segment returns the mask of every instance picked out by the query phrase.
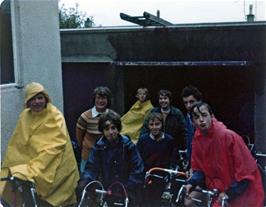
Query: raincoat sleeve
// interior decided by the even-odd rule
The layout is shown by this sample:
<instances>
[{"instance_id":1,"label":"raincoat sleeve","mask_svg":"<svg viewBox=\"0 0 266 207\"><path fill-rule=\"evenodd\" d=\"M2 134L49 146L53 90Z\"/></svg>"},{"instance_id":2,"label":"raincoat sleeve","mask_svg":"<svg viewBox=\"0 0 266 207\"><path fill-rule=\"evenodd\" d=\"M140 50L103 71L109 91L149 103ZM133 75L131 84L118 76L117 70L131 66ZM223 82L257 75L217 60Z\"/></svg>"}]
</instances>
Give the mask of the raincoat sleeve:
<instances>
[{"instance_id":1,"label":"raincoat sleeve","mask_svg":"<svg viewBox=\"0 0 266 207\"><path fill-rule=\"evenodd\" d=\"M194 171L192 176L191 177L187 182L187 184L190 184L195 187L195 186L199 185L203 185L204 183L204 173L201 171Z\"/></svg>"}]
</instances>

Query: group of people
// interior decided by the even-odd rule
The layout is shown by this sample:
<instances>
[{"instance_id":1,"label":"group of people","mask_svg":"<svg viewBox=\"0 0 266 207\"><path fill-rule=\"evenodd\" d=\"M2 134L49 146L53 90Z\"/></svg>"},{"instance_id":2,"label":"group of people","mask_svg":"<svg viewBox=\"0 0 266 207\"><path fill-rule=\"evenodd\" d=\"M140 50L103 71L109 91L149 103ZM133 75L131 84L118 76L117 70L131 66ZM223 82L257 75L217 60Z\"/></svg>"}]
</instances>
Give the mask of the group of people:
<instances>
[{"instance_id":1,"label":"group of people","mask_svg":"<svg viewBox=\"0 0 266 207\"><path fill-rule=\"evenodd\" d=\"M78 119L76 126L76 138L81 149L81 160L79 166L77 165L63 116L56 107L52 105L47 93L40 83L31 83L26 86L25 95L25 108L21 114L15 130L9 142L4 159L1 172L1 177L11 175L21 180L34 182L39 200L44 206L67 206L74 205L80 198L83 188L92 181L100 180L106 189L113 183L119 182L123 184L129 195L131 206L160 206L160 197L165 187L159 182L155 182L149 187L143 188L144 184L145 172L154 167L175 169L178 164L178 150L187 150L187 157L191 174L185 186L187 194L184 205L193 206L190 195L199 196L192 189L199 187L204 187L210 189L218 188L219 194L213 205L219 206L223 197L228 196L230 206L262 207L264 202L264 194L261 177L255 161L241 137L216 119L210 106L203 100L201 92L195 87L190 85L183 88L181 95L186 111L185 117L179 108L172 106L172 95L171 91L163 89L158 92L158 101L159 107L152 107L147 88L138 88L137 93L137 102L122 117L110 108L111 104L111 90L107 87L96 87L93 92L93 107L82 113Z\"/></svg>"}]
</instances>

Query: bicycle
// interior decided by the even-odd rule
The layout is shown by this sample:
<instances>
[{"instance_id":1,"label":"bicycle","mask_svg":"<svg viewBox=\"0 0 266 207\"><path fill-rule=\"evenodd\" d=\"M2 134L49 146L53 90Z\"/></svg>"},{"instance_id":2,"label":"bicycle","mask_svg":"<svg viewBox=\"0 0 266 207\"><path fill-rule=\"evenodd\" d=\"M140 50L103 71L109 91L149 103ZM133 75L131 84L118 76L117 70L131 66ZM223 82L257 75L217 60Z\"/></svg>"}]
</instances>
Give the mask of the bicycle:
<instances>
[{"instance_id":1,"label":"bicycle","mask_svg":"<svg viewBox=\"0 0 266 207\"><path fill-rule=\"evenodd\" d=\"M178 150L179 161L178 166L178 170L180 171L184 171L184 172L189 170L189 161L187 159L187 151L186 149L184 150Z\"/></svg>"},{"instance_id":2,"label":"bicycle","mask_svg":"<svg viewBox=\"0 0 266 207\"><path fill-rule=\"evenodd\" d=\"M153 178L161 180L165 183L163 192L161 196L161 206L173 206L174 204L176 193L176 189L178 189L185 183L187 178L186 173L176 170L169 169L165 168L155 167L147 171L145 177L145 186L143 187L146 187L152 183L153 182L148 179ZM167 173L164 175L162 174Z\"/></svg>"},{"instance_id":3,"label":"bicycle","mask_svg":"<svg viewBox=\"0 0 266 207\"><path fill-rule=\"evenodd\" d=\"M37 195L36 191L35 186L32 182L28 181L24 181L17 178L13 176L9 176L11 177L5 177L0 179L0 181L6 181L11 183L11 193L13 198L11 198L11 201L2 199L1 197L1 202L2 206L6 207L11 206L29 206L38 207L37 200Z\"/></svg>"},{"instance_id":4,"label":"bicycle","mask_svg":"<svg viewBox=\"0 0 266 207\"><path fill-rule=\"evenodd\" d=\"M197 206L201 206L212 207L212 205L214 201L214 199L218 197L219 193L220 192L216 189L206 190L207 189L197 188L193 189L193 191L199 192L206 196L206 204L204 199L195 198L189 195L187 197L185 186L183 185L178 192L177 198L175 202L176 202L177 205L183 205L184 203L185 198L187 199L191 199L195 204ZM227 207L228 205L228 196L225 195L222 199L221 202L221 207Z\"/></svg>"},{"instance_id":5,"label":"bicycle","mask_svg":"<svg viewBox=\"0 0 266 207\"><path fill-rule=\"evenodd\" d=\"M124 186L121 182L116 182L110 185L107 190L104 189L103 184L99 181L95 180L97 181L92 181L87 184L83 189L81 199L78 205L78 207L97 206L102 207L115 206L119 206L128 207L129 203L129 199L128 194ZM112 188L117 185L121 188L124 195L122 195L118 192L114 191L112 191Z\"/></svg>"}]
</instances>

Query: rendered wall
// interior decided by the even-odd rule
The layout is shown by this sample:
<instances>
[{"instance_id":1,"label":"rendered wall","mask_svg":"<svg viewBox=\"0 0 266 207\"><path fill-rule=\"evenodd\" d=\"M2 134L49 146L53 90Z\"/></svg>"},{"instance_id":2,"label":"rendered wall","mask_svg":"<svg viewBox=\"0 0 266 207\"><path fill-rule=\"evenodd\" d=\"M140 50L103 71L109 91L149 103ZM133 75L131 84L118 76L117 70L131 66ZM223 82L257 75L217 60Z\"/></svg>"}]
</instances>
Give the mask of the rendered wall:
<instances>
[{"instance_id":1,"label":"rendered wall","mask_svg":"<svg viewBox=\"0 0 266 207\"><path fill-rule=\"evenodd\" d=\"M18 0L16 1L11 1L12 31L14 60L15 80L16 80L14 84L9 84L1 85L1 155L3 156L5 152L7 142L14 128L23 106L23 89L26 84L33 81L39 82L43 84L47 90L54 104L61 110L63 110L63 101L62 78L61 64L60 43L58 11L58 2L53 0L38 1L34 0Z\"/></svg>"}]
</instances>

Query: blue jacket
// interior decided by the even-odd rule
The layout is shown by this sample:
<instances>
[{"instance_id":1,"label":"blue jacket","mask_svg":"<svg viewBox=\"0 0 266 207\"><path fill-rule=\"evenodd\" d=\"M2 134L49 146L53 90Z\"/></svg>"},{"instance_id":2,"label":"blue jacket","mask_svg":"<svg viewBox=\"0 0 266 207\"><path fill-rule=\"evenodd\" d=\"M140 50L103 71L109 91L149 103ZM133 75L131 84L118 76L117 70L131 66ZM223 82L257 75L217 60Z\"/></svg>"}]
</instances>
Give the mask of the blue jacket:
<instances>
[{"instance_id":1,"label":"blue jacket","mask_svg":"<svg viewBox=\"0 0 266 207\"><path fill-rule=\"evenodd\" d=\"M133 189L137 186L143 185L144 177L144 165L136 146L128 137L119 134L118 142L115 146L111 146L108 141L105 137L100 138L100 140L96 143L91 152L85 168L85 171L82 176L81 181L87 183L94 180L100 180L106 189L111 184L115 182L119 182L123 183L128 190Z\"/></svg>"},{"instance_id":2,"label":"blue jacket","mask_svg":"<svg viewBox=\"0 0 266 207\"><path fill-rule=\"evenodd\" d=\"M187 131L186 126L186 122L183 114L178 108L171 106L170 111L170 112L166 118L165 122L163 125L163 130L164 132L169 134L174 138L176 145L177 148L180 149L185 149L186 147ZM141 130L141 135L142 135L149 132L148 123L146 119ZM150 113L157 112L157 113L161 113L161 111L160 107L156 107L152 109Z\"/></svg>"},{"instance_id":3,"label":"blue jacket","mask_svg":"<svg viewBox=\"0 0 266 207\"><path fill-rule=\"evenodd\" d=\"M192 122L191 118L189 114L187 114L186 117L186 125L188 134L187 137L186 143L187 155L187 159L189 163L189 167L190 165L190 163L192 151L192 141L194 136L195 128L192 123Z\"/></svg>"},{"instance_id":4,"label":"blue jacket","mask_svg":"<svg viewBox=\"0 0 266 207\"><path fill-rule=\"evenodd\" d=\"M137 146L141 156L144 162L145 170L146 171L153 167L172 168L176 167L178 159L176 149L174 144L174 140L171 135L165 133L164 138L158 141L155 140L151 138L149 133L144 133L139 139L137 143Z\"/></svg>"}]
</instances>

